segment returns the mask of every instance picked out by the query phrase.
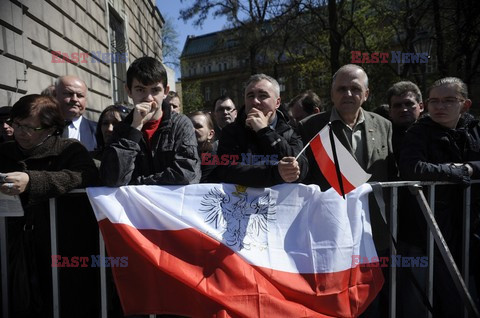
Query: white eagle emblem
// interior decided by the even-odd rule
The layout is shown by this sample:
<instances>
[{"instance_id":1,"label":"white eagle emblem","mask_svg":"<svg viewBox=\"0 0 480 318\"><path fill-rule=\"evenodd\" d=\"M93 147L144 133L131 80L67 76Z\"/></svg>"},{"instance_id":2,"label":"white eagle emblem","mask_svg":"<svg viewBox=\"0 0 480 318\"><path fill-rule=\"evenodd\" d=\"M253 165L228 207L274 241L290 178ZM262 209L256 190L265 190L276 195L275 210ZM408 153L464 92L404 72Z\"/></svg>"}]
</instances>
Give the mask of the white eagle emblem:
<instances>
[{"instance_id":1,"label":"white eagle emblem","mask_svg":"<svg viewBox=\"0 0 480 318\"><path fill-rule=\"evenodd\" d=\"M266 247L265 235L268 230L268 223L275 220L276 211L275 206L271 201L269 194L255 198L249 201L245 186L236 185L236 192L232 192L232 196L215 188L209 191L203 198L201 202L202 207L200 211L206 214L205 221L213 225L216 229L220 229L223 236L223 240L231 249L250 249L252 244L262 247Z\"/></svg>"}]
</instances>

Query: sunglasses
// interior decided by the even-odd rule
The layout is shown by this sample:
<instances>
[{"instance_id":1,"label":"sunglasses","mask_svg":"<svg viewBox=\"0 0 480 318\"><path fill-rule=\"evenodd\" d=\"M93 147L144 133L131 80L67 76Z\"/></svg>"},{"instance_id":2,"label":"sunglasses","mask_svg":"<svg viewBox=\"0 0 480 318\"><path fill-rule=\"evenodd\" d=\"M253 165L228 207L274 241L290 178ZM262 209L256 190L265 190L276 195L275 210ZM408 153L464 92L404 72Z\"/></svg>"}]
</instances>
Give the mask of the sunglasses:
<instances>
[{"instance_id":1,"label":"sunglasses","mask_svg":"<svg viewBox=\"0 0 480 318\"><path fill-rule=\"evenodd\" d=\"M113 108L119 112L126 114L128 114L130 111L130 109L122 105L113 105Z\"/></svg>"}]
</instances>

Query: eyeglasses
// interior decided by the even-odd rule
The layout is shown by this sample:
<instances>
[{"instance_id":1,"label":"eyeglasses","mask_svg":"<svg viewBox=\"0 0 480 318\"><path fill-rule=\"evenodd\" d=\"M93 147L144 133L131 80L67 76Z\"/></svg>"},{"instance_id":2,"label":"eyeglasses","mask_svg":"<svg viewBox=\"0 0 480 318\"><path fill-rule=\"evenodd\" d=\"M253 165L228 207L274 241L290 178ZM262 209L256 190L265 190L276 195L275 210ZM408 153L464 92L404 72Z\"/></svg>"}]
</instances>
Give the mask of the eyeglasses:
<instances>
[{"instance_id":1,"label":"eyeglasses","mask_svg":"<svg viewBox=\"0 0 480 318\"><path fill-rule=\"evenodd\" d=\"M32 135L35 132L40 131L46 129L45 127L38 127L36 128L25 125L22 125L18 123L11 120L10 120L6 123L9 124L15 130L20 130L24 132L24 133L28 135Z\"/></svg>"},{"instance_id":2,"label":"eyeglasses","mask_svg":"<svg viewBox=\"0 0 480 318\"><path fill-rule=\"evenodd\" d=\"M441 99L435 98L431 98L427 100L428 105L433 107L437 107L441 105L445 105L447 107L451 107L457 103L458 102L463 102L466 100L455 97L448 97Z\"/></svg>"},{"instance_id":3,"label":"eyeglasses","mask_svg":"<svg viewBox=\"0 0 480 318\"><path fill-rule=\"evenodd\" d=\"M392 108L397 109L404 109L402 108L412 109L416 108L418 105L418 104L412 101L407 101L409 102L399 103L394 103L392 104Z\"/></svg>"}]
</instances>

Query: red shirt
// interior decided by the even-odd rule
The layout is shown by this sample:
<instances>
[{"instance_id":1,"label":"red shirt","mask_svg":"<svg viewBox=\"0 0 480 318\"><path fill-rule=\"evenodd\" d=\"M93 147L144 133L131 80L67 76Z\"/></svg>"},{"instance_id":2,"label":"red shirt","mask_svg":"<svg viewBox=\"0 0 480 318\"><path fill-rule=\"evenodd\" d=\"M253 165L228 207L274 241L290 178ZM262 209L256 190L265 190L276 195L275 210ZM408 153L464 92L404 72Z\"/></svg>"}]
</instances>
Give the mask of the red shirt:
<instances>
[{"instance_id":1,"label":"red shirt","mask_svg":"<svg viewBox=\"0 0 480 318\"><path fill-rule=\"evenodd\" d=\"M143 136L146 141L148 149L151 149L151 140L155 132L161 123L162 117L160 119L156 120L149 121L143 125L142 130Z\"/></svg>"}]
</instances>

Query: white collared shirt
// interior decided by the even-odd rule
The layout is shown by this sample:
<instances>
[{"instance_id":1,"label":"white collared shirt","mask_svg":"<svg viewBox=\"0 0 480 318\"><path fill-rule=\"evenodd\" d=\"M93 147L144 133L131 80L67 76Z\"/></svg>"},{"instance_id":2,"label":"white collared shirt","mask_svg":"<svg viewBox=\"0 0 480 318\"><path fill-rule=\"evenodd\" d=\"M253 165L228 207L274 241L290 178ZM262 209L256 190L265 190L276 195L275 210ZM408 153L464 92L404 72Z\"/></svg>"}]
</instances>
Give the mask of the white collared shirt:
<instances>
[{"instance_id":1,"label":"white collared shirt","mask_svg":"<svg viewBox=\"0 0 480 318\"><path fill-rule=\"evenodd\" d=\"M71 138L76 139L80 141L80 125L82 121L83 116L79 116L81 117L74 118L68 127L65 127L64 135L62 135L66 138Z\"/></svg>"}]
</instances>

